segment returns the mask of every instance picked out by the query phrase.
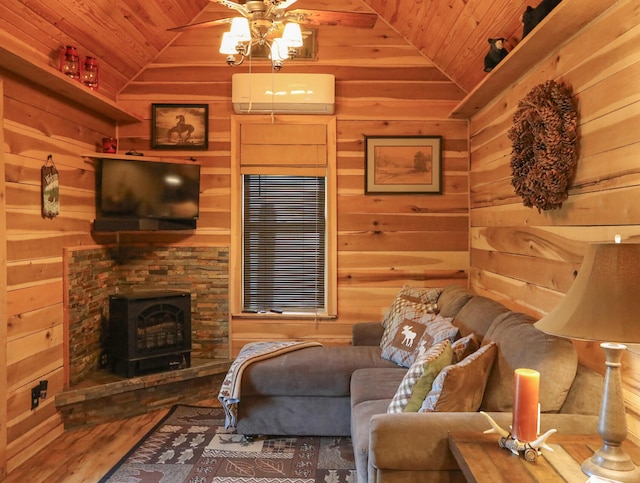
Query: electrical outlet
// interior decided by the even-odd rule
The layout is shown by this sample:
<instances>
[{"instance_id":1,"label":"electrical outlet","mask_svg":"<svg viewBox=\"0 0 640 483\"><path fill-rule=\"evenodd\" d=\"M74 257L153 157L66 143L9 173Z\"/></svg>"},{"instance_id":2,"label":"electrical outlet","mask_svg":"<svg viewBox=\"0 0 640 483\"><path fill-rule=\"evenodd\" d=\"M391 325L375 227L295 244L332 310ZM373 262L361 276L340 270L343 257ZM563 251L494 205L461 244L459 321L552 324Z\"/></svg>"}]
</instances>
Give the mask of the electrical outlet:
<instances>
[{"instance_id":1,"label":"electrical outlet","mask_svg":"<svg viewBox=\"0 0 640 483\"><path fill-rule=\"evenodd\" d=\"M48 387L48 380L41 380L39 384L39 389L40 393L39 394L40 398L45 399L46 399L47 395Z\"/></svg>"},{"instance_id":2,"label":"electrical outlet","mask_svg":"<svg viewBox=\"0 0 640 483\"><path fill-rule=\"evenodd\" d=\"M32 410L36 409L39 405L40 393L40 385L36 385L38 386L34 386L31 390L31 410Z\"/></svg>"}]
</instances>

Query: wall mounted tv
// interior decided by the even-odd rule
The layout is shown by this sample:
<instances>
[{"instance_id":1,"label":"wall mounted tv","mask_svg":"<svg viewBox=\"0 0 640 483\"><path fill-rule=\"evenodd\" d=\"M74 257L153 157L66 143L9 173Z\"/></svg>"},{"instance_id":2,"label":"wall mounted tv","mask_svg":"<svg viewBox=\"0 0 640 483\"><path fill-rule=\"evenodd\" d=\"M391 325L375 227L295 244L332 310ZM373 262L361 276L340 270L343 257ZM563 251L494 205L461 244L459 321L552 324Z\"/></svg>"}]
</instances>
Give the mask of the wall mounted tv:
<instances>
[{"instance_id":1,"label":"wall mounted tv","mask_svg":"<svg viewBox=\"0 0 640 483\"><path fill-rule=\"evenodd\" d=\"M195 229L199 212L200 166L195 164L182 164L132 159L99 158L96 170L96 219L94 223L94 231L155 230Z\"/></svg>"}]
</instances>

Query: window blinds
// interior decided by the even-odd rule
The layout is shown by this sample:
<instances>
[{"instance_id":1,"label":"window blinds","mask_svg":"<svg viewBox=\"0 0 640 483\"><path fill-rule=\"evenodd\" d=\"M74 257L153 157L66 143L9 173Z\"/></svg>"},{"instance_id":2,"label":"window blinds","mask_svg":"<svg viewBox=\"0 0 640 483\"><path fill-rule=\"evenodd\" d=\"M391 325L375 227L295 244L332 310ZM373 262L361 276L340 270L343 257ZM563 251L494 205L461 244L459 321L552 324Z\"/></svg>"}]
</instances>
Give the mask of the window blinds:
<instances>
[{"instance_id":1,"label":"window blinds","mask_svg":"<svg viewBox=\"0 0 640 483\"><path fill-rule=\"evenodd\" d=\"M317 312L325 309L326 249L326 178L321 176L301 176L245 174L243 178L243 272L244 296L243 307L245 311L258 311Z\"/></svg>"}]
</instances>

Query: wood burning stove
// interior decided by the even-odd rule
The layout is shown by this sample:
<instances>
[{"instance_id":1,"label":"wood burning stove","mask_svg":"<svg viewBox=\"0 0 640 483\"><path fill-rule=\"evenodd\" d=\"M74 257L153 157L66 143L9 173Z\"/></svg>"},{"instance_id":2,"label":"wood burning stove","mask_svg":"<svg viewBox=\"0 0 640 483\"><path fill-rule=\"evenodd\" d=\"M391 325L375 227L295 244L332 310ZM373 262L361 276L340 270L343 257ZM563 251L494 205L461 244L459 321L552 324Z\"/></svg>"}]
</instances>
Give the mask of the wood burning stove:
<instances>
[{"instance_id":1,"label":"wood burning stove","mask_svg":"<svg viewBox=\"0 0 640 483\"><path fill-rule=\"evenodd\" d=\"M189 293L176 291L116 294L109 297L109 358L113 372L124 377L131 377L151 372L190 367L191 337L191 302Z\"/></svg>"}]
</instances>

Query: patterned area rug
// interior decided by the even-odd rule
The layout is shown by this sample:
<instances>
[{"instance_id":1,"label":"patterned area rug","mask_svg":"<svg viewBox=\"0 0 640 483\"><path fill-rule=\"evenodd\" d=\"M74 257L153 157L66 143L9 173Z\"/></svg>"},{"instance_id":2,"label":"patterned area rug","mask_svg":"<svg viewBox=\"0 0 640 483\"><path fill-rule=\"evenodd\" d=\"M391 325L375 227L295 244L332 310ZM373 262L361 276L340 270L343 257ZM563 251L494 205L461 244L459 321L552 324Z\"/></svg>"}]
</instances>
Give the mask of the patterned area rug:
<instances>
[{"instance_id":1,"label":"patterned area rug","mask_svg":"<svg viewBox=\"0 0 640 483\"><path fill-rule=\"evenodd\" d=\"M354 458L350 438L338 437L258 437L249 439L237 434L227 434L224 429L224 412L222 408L212 408L178 405L173 407L167 416L148 434L106 475L101 479L100 483L290 483L324 482L329 483L356 483L356 476Z\"/></svg>"}]
</instances>

